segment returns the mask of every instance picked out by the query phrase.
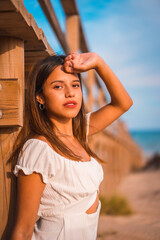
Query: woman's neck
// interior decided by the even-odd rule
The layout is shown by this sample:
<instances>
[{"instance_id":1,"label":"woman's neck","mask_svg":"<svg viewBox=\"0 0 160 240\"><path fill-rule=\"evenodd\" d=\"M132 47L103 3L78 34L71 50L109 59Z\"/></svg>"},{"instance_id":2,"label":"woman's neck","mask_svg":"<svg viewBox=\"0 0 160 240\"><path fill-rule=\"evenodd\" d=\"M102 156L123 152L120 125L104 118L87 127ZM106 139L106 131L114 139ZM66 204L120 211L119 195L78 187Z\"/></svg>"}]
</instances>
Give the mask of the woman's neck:
<instances>
[{"instance_id":1,"label":"woman's neck","mask_svg":"<svg viewBox=\"0 0 160 240\"><path fill-rule=\"evenodd\" d=\"M53 123L55 127L54 130L56 135L59 136L65 136L72 137L73 135L72 121L71 117L70 119L59 119L61 120L57 119L59 120L55 119L51 119L51 120Z\"/></svg>"}]
</instances>

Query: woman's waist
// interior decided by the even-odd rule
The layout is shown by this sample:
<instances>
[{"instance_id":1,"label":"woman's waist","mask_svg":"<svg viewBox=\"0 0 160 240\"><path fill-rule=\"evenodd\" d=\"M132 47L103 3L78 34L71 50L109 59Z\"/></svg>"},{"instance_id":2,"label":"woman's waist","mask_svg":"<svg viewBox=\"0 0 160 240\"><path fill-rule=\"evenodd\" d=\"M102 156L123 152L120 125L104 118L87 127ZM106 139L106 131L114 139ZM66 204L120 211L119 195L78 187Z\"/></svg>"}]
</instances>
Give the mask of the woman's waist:
<instances>
[{"instance_id":1,"label":"woman's waist","mask_svg":"<svg viewBox=\"0 0 160 240\"><path fill-rule=\"evenodd\" d=\"M99 192L99 190L98 190L93 193L89 195L77 200L73 200L73 201L67 204L61 203L63 204L56 204L48 206L46 205L40 204L40 207L38 212L38 216L41 217L49 217L62 216L71 215L80 214L88 210L95 201Z\"/></svg>"},{"instance_id":2,"label":"woman's waist","mask_svg":"<svg viewBox=\"0 0 160 240\"><path fill-rule=\"evenodd\" d=\"M88 214L84 211L80 213L68 214L61 216L40 217L38 221L36 221L34 232L36 237L40 231L41 237L43 233L44 234L44 238L42 239L46 239L46 233L48 237L50 233L50 238L47 239L52 239L52 238L54 234L55 239L68 239L66 240L75 239L95 239L95 237L97 230L99 216L101 207L101 203L99 199L99 204L97 209L94 213L90 214ZM89 238L86 236L90 236Z\"/></svg>"}]
</instances>

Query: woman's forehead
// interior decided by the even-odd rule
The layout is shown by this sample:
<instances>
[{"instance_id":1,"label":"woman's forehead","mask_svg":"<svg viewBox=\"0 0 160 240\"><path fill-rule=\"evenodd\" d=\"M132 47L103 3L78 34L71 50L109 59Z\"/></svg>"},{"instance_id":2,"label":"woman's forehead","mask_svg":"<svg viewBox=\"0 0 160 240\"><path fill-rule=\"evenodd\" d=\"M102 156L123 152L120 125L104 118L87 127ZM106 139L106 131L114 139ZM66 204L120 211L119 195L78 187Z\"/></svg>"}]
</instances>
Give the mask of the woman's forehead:
<instances>
[{"instance_id":1,"label":"woman's forehead","mask_svg":"<svg viewBox=\"0 0 160 240\"><path fill-rule=\"evenodd\" d=\"M52 72L47 79L47 81L56 80L65 80L63 81L68 80L75 80L75 79L79 80L78 74L76 73L68 73L64 71L64 69L63 65L60 65L56 67Z\"/></svg>"}]
</instances>

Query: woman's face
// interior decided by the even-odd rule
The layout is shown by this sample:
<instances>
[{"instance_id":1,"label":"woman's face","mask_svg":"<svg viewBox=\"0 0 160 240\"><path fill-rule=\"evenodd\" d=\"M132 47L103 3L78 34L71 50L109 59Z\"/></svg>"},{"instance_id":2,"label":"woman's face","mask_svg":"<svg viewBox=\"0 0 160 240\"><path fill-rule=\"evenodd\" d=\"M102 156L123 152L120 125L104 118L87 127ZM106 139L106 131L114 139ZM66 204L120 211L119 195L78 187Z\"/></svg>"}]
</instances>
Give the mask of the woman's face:
<instances>
[{"instance_id":1,"label":"woman's face","mask_svg":"<svg viewBox=\"0 0 160 240\"><path fill-rule=\"evenodd\" d=\"M37 96L37 101L41 103L41 104L45 104L45 106L48 116L52 118L75 118L80 110L82 102L82 93L80 81L77 74L73 74L67 73L64 70L62 65L61 65L57 67L56 67L46 80L43 86L43 92L42 94Z\"/></svg>"}]
</instances>

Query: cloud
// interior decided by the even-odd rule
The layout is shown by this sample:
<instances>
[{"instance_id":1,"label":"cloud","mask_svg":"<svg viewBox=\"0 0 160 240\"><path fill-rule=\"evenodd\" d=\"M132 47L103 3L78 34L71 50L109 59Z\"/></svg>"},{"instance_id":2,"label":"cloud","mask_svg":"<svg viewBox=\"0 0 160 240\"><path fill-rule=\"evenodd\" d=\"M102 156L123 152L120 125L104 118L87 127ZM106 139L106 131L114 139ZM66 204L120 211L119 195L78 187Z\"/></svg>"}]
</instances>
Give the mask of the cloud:
<instances>
[{"instance_id":1,"label":"cloud","mask_svg":"<svg viewBox=\"0 0 160 240\"><path fill-rule=\"evenodd\" d=\"M149 87L153 87L157 88L158 87L160 91L160 73L158 74L151 73L147 74L147 68L144 66L137 65L133 65L131 66L126 66L125 68L117 70L117 75L120 80L127 86L136 88L145 86Z\"/></svg>"}]
</instances>

